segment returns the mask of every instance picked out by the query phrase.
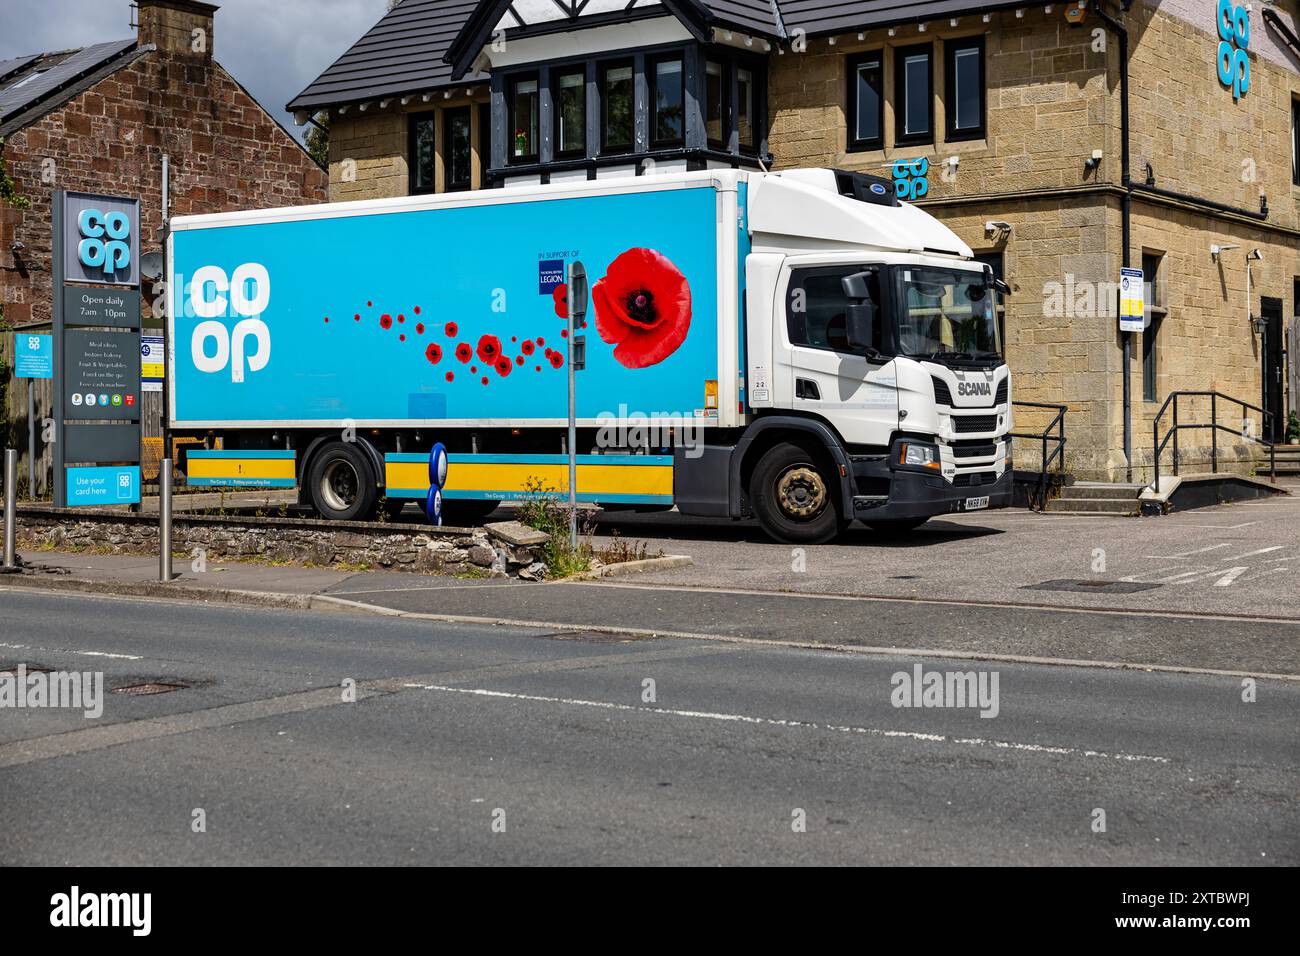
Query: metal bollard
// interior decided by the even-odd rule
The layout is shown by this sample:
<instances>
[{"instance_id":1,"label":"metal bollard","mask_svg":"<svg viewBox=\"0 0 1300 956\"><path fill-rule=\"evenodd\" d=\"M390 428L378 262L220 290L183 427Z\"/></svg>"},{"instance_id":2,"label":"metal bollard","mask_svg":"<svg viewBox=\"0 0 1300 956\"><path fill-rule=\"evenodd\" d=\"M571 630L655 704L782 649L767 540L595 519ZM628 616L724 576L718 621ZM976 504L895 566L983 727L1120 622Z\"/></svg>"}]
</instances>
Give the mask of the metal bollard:
<instances>
[{"instance_id":1,"label":"metal bollard","mask_svg":"<svg viewBox=\"0 0 1300 956\"><path fill-rule=\"evenodd\" d=\"M17 563L16 544L17 450L10 448L5 451L4 481L5 497L4 537L4 568L14 569Z\"/></svg>"},{"instance_id":2,"label":"metal bollard","mask_svg":"<svg viewBox=\"0 0 1300 956\"><path fill-rule=\"evenodd\" d=\"M166 457L160 462L159 483L159 501L160 523L159 545L160 549L160 582L167 583L173 580L172 557L172 460Z\"/></svg>"}]
</instances>

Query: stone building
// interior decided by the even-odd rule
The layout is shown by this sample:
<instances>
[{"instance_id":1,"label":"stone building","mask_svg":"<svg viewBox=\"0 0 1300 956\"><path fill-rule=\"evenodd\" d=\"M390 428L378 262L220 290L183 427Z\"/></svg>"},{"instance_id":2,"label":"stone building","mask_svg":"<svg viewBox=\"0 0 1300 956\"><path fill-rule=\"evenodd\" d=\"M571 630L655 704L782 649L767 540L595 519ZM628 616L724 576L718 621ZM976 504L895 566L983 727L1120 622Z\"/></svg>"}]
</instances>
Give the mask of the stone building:
<instances>
[{"instance_id":1,"label":"stone building","mask_svg":"<svg viewBox=\"0 0 1300 956\"><path fill-rule=\"evenodd\" d=\"M327 198L327 176L288 131L213 57L215 5L189 0L137 0L137 36L70 50L33 54L0 63L0 135L7 172L28 208L0 204L0 297L6 323L16 328L47 326L51 320L51 201L55 189L138 196L142 199L142 254L161 251L162 156L169 156L171 214L182 215L321 202ZM25 388L10 395L8 416L26 432ZM146 434L158 435L158 401L144 406ZM161 324L151 307L162 291L143 289L145 319ZM121 2L124 24L130 7ZM17 444L25 448L25 432ZM38 414L47 406L39 399Z\"/></svg>"},{"instance_id":2,"label":"stone building","mask_svg":"<svg viewBox=\"0 0 1300 956\"><path fill-rule=\"evenodd\" d=\"M792 0L481 0L477 3L404 0L291 105L300 117L328 110L333 130L330 197L344 199L684 169L825 166L893 175L901 193L946 222L1014 288L1004 307L1004 348L1015 377L1015 400L1068 404L1069 471L1089 478L1149 478L1155 413L1174 390L1214 390L1271 411L1269 418L1219 402L1219 421L1249 434L1283 438L1287 411L1297 408L1297 361L1287 362L1287 338L1297 341L1300 290L1300 46L1295 0L1249 9L1230 0L1087 0L1065 4ZM1142 332L1119 332L1117 290L1123 266L1144 270L1146 317ZM1188 468L1200 470L1209 432L1182 437ZM1208 399L1182 401L1180 421L1208 421ZM1017 430L1036 431L1049 413L1019 409Z\"/></svg>"}]
</instances>

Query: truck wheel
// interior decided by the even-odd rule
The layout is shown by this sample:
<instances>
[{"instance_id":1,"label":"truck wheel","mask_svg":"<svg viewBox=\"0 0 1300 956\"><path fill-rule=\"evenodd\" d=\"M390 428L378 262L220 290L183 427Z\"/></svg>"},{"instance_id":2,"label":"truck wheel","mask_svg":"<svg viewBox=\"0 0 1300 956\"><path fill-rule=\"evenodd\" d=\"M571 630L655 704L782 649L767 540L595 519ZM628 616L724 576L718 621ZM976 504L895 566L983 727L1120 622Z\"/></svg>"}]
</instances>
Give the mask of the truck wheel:
<instances>
[{"instance_id":1,"label":"truck wheel","mask_svg":"<svg viewBox=\"0 0 1300 956\"><path fill-rule=\"evenodd\" d=\"M500 500L483 500L461 499L451 500L443 498L443 524L455 527L471 527L480 523L500 507Z\"/></svg>"},{"instance_id":2,"label":"truck wheel","mask_svg":"<svg viewBox=\"0 0 1300 956\"><path fill-rule=\"evenodd\" d=\"M879 533L885 534L904 533L916 529L929 520L928 516L919 518L905 519L894 519L864 522L870 528Z\"/></svg>"},{"instance_id":3,"label":"truck wheel","mask_svg":"<svg viewBox=\"0 0 1300 956\"><path fill-rule=\"evenodd\" d=\"M334 520L364 520L372 514L377 504L378 490L368 462L364 454L354 443L333 442L323 447L315 456L309 470L307 488L316 511L324 518Z\"/></svg>"},{"instance_id":4,"label":"truck wheel","mask_svg":"<svg viewBox=\"0 0 1300 956\"><path fill-rule=\"evenodd\" d=\"M825 472L805 449L792 443L781 443L768 450L759 461L751 477L749 495L760 524L769 535L783 543L820 544L834 539L842 529L838 500L839 483L829 480Z\"/></svg>"}]
</instances>

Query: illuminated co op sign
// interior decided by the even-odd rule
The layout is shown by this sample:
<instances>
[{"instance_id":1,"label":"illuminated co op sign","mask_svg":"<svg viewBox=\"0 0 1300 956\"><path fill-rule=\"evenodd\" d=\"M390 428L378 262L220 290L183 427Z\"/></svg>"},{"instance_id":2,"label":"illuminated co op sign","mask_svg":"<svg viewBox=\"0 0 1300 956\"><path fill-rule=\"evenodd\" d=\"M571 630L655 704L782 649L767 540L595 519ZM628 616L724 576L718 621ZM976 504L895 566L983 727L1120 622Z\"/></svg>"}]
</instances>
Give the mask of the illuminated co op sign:
<instances>
[{"instance_id":1,"label":"illuminated co op sign","mask_svg":"<svg viewBox=\"0 0 1300 956\"><path fill-rule=\"evenodd\" d=\"M120 285L139 285L138 261L139 256L140 208L139 200L68 192L65 202L63 234L65 280L69 282Z\"/></svg>"},{"instance_id":2,"label":"illuminated co op sign","mask_svg":"<svg viewBox=\"0 0 1300 956\"><path fill-rule=\"evenodd\" d=\"M1219 0L1217 10L1217 27L1220 40L1217 53L1218 77L1222 85L1232 90L1234 102L1250 89L1250 60L1247 52L1250 38L1249 13L1245 6L1234 6L1231 0Z\"/></svg>"}]
</instances>

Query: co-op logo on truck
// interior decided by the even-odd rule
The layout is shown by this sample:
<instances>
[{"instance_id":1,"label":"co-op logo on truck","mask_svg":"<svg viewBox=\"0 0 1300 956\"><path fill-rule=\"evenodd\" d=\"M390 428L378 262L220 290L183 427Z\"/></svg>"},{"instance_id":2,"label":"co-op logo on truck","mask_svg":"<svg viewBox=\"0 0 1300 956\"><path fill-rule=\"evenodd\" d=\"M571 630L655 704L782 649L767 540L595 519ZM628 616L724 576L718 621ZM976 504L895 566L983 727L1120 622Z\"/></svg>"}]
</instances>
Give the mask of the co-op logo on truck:
<instances>
[{"instance_id":1,"label":"co-op logo on truck","mask_svg":"<svg viewBox=\"0 0 1300 956\"><path fill-rule=\"evenodd\" d=\"M261 318L270 301L270 278L265 267L257 263L245 263L229 275L219 266L205 266L197 269L187 287L187 312L207 320L197 324L192 334L191 352L195 368L204 373L217 373L229 366L232 382L244 382L246 369L255 373L267 366L271 353L271 338L269 328ZM231 329L217 319L239 317Z\"/></svg>"}]
</instances>

